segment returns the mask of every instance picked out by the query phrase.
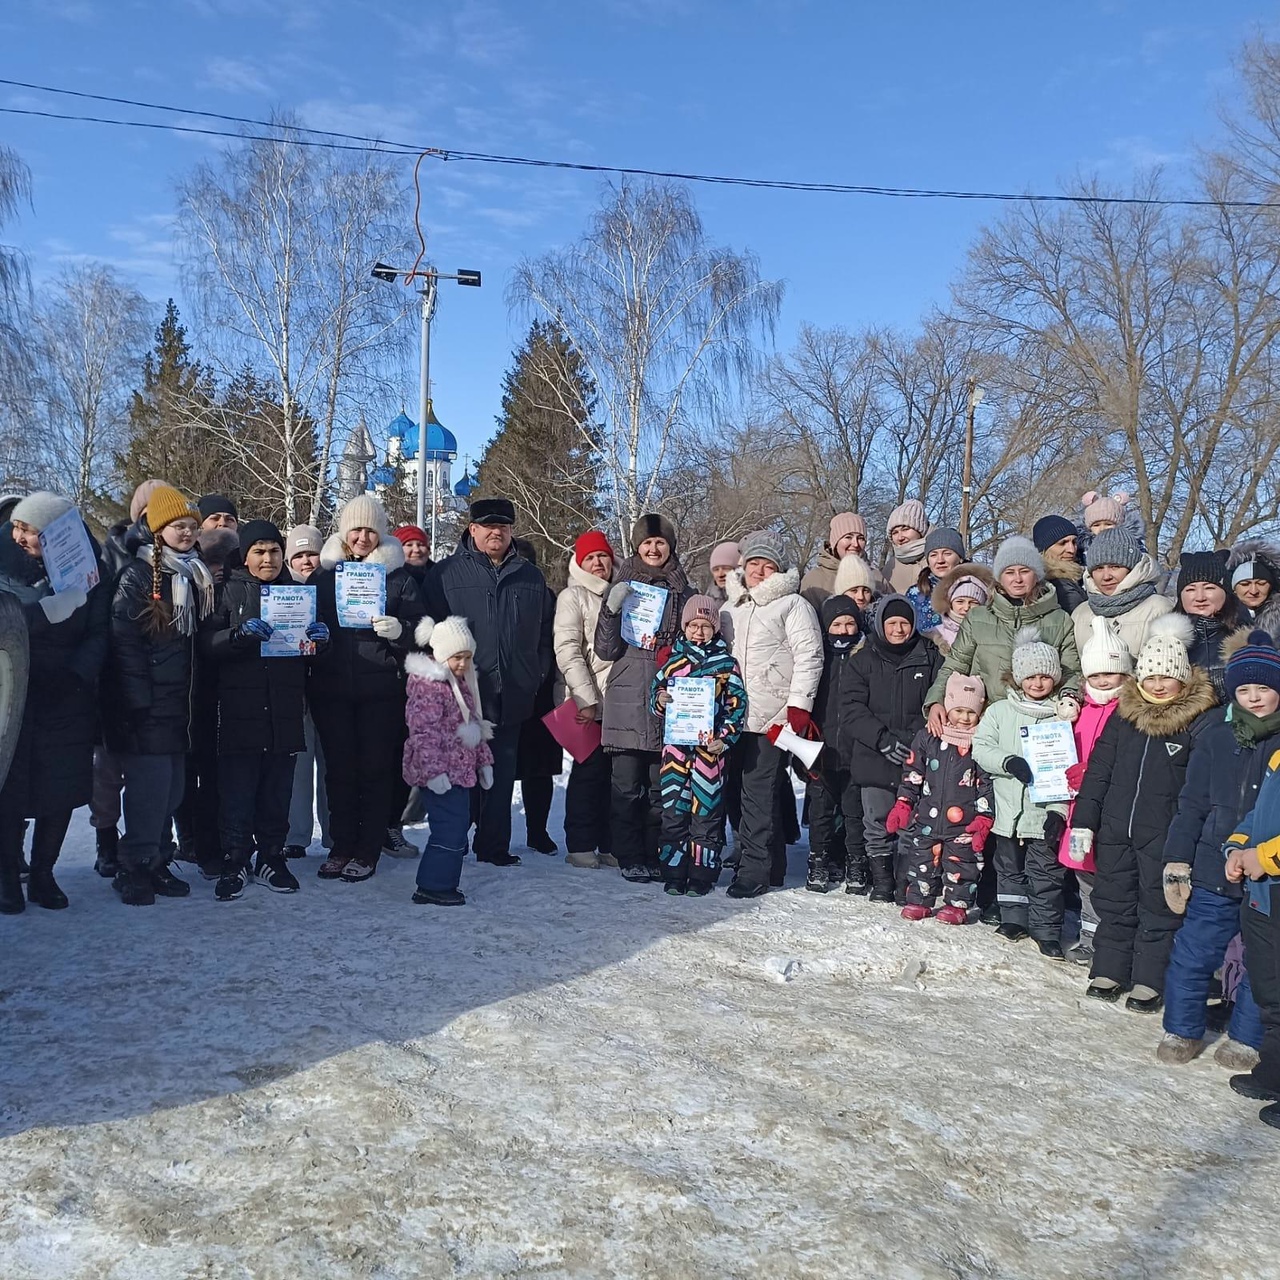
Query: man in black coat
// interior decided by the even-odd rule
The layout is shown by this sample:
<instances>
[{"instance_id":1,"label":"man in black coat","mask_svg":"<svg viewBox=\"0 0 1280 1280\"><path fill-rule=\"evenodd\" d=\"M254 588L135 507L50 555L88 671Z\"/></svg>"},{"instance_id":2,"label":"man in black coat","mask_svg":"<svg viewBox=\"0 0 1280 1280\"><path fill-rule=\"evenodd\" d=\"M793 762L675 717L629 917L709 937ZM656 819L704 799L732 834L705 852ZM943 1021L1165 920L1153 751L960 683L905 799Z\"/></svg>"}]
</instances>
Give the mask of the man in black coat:
<instances>
[{"instance_id":1,"label":"man in black coat","mask_svg":"<svg viewBox=\"0 0 1280 1280\"><path fill-rule=\"evenodd\" d=\"M511 809L521 725L533 713L535 698L553 660L553 600L541 571L516 553L513 543L515 508L507 498L480 499L471 504L468 529L454 554L436 563L428 575L424 590L428 614L439 622L449 615L465 616L477 641L475 661L484 717L493 723L494 784L483 796L473 846L478 860L505 866L519 864L520 858L510 853Z\"/></svg>"}]
</instances>

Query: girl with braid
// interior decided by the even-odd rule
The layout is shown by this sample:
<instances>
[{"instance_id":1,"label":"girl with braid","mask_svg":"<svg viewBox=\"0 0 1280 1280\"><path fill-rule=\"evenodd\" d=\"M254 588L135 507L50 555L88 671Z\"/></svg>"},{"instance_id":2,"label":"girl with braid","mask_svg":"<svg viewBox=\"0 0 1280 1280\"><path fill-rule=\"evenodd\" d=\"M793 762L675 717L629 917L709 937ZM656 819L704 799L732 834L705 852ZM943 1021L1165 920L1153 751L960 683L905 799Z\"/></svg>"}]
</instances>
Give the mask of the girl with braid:
<instances>
[{"instance_id":1,"label":"girl with braid","mask_svg":"<svg viewBox=\"0 0 1280 1280\"><path fill-rule=\"evenodd\" d=\"M105 735L107 748L118 755L124 780L123 813L125 832L119 843L120 870L112 884L127 905L152 905L156 896L185 897L191 888L170 871L162 841L171 816L183 797L185 755L189 749L193 640L198 624L214 610L213 578L195 550L200 518L178 491L163 485L153 491L148 501L144 541L118 578L112 605L110 650L105 676Z\"/></svg>"}]
</instances>

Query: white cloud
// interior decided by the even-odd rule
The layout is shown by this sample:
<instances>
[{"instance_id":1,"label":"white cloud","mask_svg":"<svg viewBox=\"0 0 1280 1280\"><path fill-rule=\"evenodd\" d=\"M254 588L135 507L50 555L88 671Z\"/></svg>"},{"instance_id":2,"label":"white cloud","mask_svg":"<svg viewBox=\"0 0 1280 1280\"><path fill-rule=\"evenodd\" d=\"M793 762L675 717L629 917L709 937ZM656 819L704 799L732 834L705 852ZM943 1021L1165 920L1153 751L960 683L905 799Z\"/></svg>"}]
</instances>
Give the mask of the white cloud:
<instances>
[{"instance_id":1,"label":"white cloud","mask_svg":"<svg viewBox=\"0 0 1280 1280\"><path fill-rule=\"evenodd\" d=\"M207 60L202 83L219 90L231 93L246 93L265 96L273 91L260 70L247 60L222 57L215 57Z\"/></svg>"}]
</instances>

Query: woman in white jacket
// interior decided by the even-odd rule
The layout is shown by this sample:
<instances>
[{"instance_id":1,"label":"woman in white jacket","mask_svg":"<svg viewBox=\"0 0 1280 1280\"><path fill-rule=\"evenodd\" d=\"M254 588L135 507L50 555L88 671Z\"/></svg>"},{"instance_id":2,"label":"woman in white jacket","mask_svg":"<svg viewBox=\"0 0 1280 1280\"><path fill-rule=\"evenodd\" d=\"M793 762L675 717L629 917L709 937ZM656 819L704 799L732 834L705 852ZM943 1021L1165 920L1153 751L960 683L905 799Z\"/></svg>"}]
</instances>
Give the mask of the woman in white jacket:
<instances>
[{"instance_id":1,"label":"woman in white jacket","mask_svg":"<svg viewBox=\"0 0 1280 1280\"><path fill-rule=\"evenodd\" d=\"M747 729L736 748L741 776L741 817L738 830L739 866L728 896L743 898L761 895L785 868L785 844L778 820L779 802L787 780L788 757L774 743L784 725L803 735L810 728L813 704L822 675L824 654L821 630L813 607L799 595L800 574L789 566L775 536L766 530L749 535L741 542L742 568L731 572L726 583L727 602L721 613L722 632L741 670L748 697Z\"/></svg>"},{"instance_id":2,"label":"woman in white jacket","mask_svg":"<svg viewBox=\"0 0 1280 1280\"><path fill-rule=\"evenodd\" d=\"M1071 615L1078 648L1082 649L1092 636L1093 618L1106 617L1131 654L1139 654L1154 621L1172 610L1174 604L1159 591L1160 572L1152 559L1124 528L1105 529L1094 537L1087 551L1084 583L1087 594L1086 601L1075 608Z\"/></svg>"},{"instance_id":3,"label":"woman in white jacket","mask_svg":"<svg viewBox=\"0 0 1280 1280\"><path fill-rule=\"evenodd\" d=\"M593 529L577 537L568 569L569 584L557 598L554 622L554 653L570 699L576 704L579 724L600 721L611 663L596 655L594 641L601 603L613 580L615 557L605 533ZM610 850L610 809L611 757L599 746L586 761L574 762L567 785L564 822L568 864L583 868L618 865Z\"/></svg>"}]
</instances>

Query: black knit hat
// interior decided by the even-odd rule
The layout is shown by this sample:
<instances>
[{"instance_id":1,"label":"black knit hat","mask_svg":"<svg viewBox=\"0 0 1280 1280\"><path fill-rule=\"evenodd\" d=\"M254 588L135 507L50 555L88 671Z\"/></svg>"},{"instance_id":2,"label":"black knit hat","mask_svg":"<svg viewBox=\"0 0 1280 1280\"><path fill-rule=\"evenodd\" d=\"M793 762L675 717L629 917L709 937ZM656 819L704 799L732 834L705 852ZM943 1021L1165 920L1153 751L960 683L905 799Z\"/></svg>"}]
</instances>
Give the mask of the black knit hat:
<instances>
[{"instance_id":1,"label":"black knit hat","mask_svg":"<svg viewBox=\"0 0 1280 1280\"><path fill-rule=\"evenodd\" d=\"M1180 554L1177 587L1178 595L1188 586L1200 582L1209 583L1220 587L1229 597L1230 593L1226 566L1229 552L1223 550L1184 553Z\"/></svg>"},{"instance_id":2,"label":"black knit hat","mask_svg":"<svg viewBox=\"0 0 1280 1280\"><path fill-rule=\"evenodd\" d=\"M238 513L235 504L226 496L219 494L206 494L198 500L197 507L202 519L206 519L215 514L227 514L238 521Z\"/></svg>"},{"instance_id":3,"label":"black knit hat","mask_svg":"<svg viewBox=\"0 0 1280 1280\"><path fill-rule=\"evenodd\" d=\"M648 513L639 517L633 527L631 535L631 545L633 552L637 552L641 543L650 538L663 538L667 543L674 555L676 548L676 533L673 525L664 515L653 513Z\"/></svg>"},{"instance_id":4,"label":"black knit hat","mask_svg":"<svg viewBox=\"0 0 1280 1280\"><path fill-rule=\"evenodd\" d=\"M859 634L864 631L864 622L862 612L852 599L843 595L833 595L823 602L820 611L822 628L825 635L836 618L848 616L854 618Z\"/></svg>"},{"instance_id":5,"label":"black knit hat","mask_svg":"<svg viewBox=\"0 0 1280 1280\"><path fill-rule=\"evenodd\" d=\"M1043 553L1057 542L1068 537L1079 537L1079 531L1073 522L1061 515L1050 515L1043 517L1034 524L1032 532L1032 540L1037 550Z\"/></svg>"},{"instance_id":6,"label":"black knit hat","mask_svg":"<svg viewBox=\"0 0 1280 1280\"><path fill-rule=\"evenodd\" d=\"M246 557L249 550L256 542L273 542L279 544L283 553L285 542L276 524L266 520L255 519L240 526L238 532L241 557Z\"/></svg>"},{"instance_id":7,"label":"black knit hat","mask_svg":"<svg viewBox=\"0 0 1280 1280\"><path fill-rule=\"evenodd\" d=\"M913 605L905 596L898 594L891 594L883 597L875 606L874 617L874 628L881 641L886 641L884 625L889 618L899 617L909 621L912 626L913 638L917 628L916 614Z\"/></svg>"}]
</instances>

